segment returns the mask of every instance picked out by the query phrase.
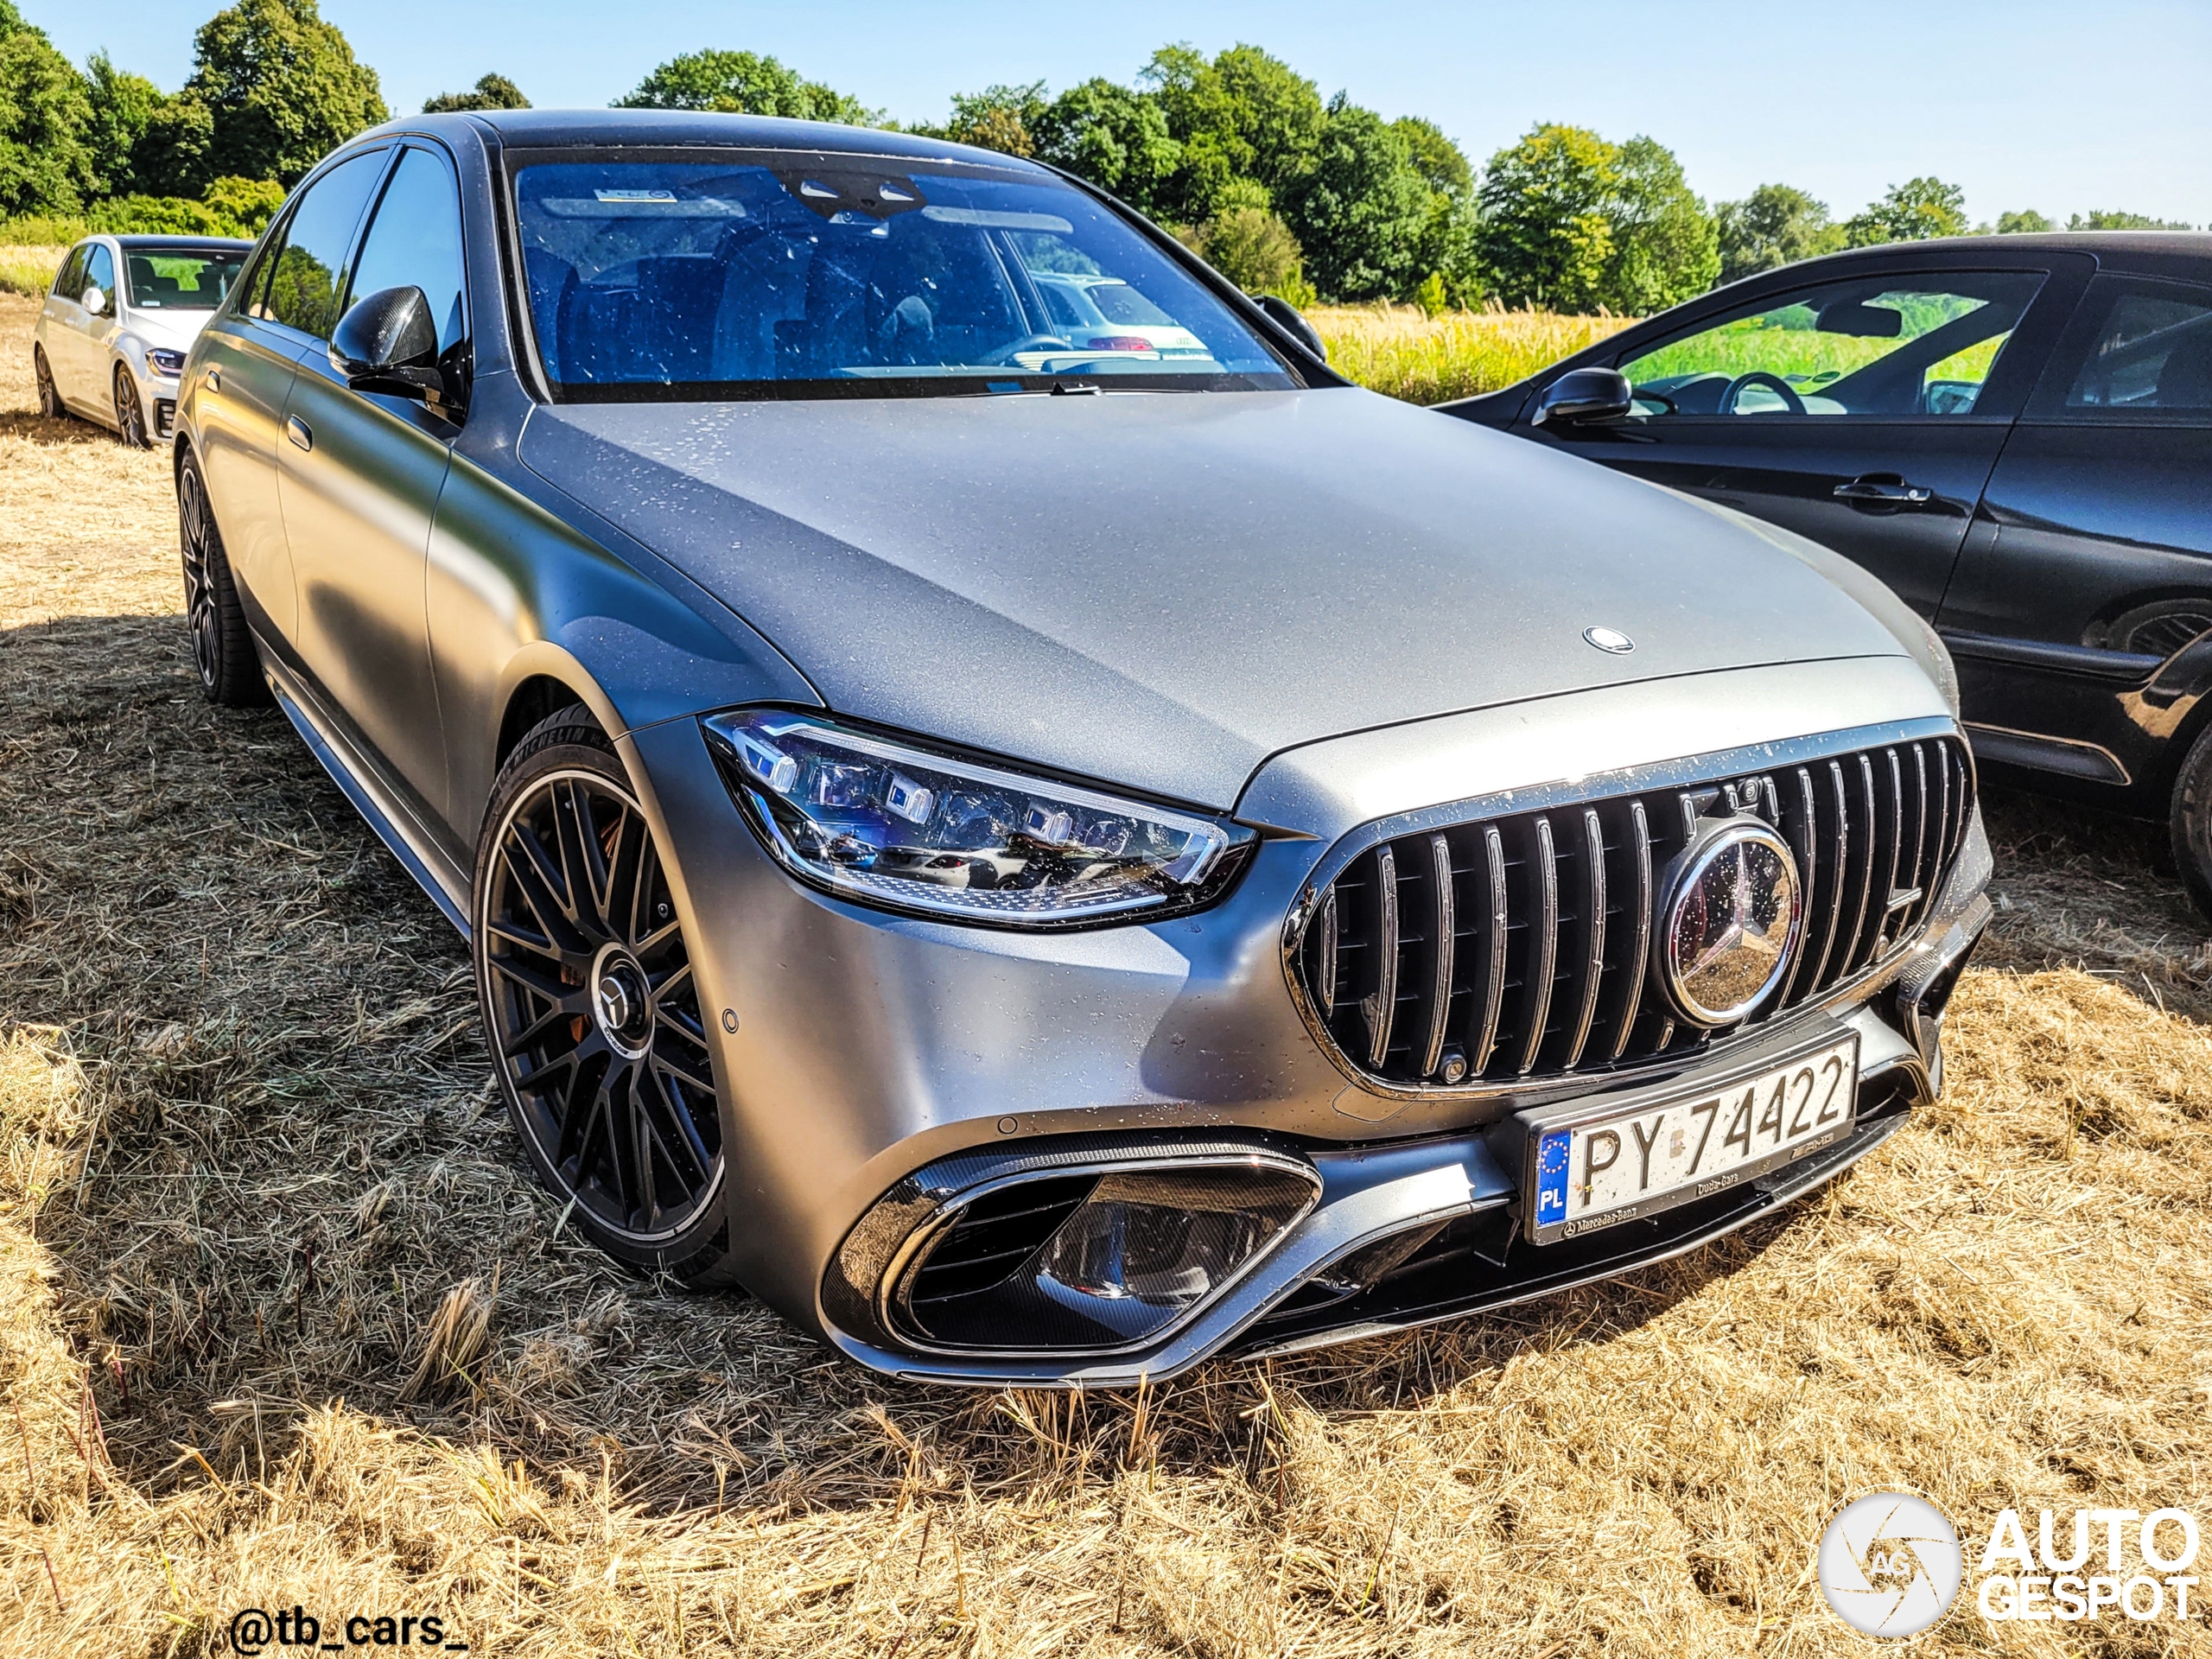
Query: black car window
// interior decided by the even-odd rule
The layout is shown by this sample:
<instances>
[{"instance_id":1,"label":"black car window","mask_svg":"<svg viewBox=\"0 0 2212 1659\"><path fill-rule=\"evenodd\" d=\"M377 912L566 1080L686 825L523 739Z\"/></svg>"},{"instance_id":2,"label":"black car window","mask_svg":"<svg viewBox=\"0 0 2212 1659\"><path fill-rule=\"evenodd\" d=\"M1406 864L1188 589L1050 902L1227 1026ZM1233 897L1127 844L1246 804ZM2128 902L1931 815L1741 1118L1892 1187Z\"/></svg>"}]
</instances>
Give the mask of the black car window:
<instances>
[{"instance_id":1,"label":"black car window","mask_svg":"<svg viewBox=\"0 0 2212 1659\"><path fill-rule=\"evenodd\" d=\"M353 156L337 165L311 185L295 208L270 263L270 277L252 312L256 316L283 324L320 340L327 338L335 324L345 258L370 194L380 175L388 152L379 149Z\"/></svg>"},{"instance_id":2,"label":"black car window","mask_svg":"<svg viewBox=\"0 0 2212 1659\"><path fill-rule=\"evenodd\" d=\"M117 306L116 272L112 255L105 245L93 244L88 250L82 288L98 287L107 298L107 311L111 315Z\"/></svg>"},{"instance_id":3,"label":"black car window","mask_svg":"<svg viewBox=\"0 0 2212 1659\"><path fill-rule=\"evenodd\" d=\"M1960 416L1971 415L2011 332L2041 287L2043 274L2023 272L1942 272L1914 276L1876 276L1832 283L1769 297L1637 355L1619 365L1635 390L1635 414L1646 418L1677 416Z\"/></svg>"},{"instance_id":4,"label":"black car window","mask_svg":"<svg viewBox=\"0 0 2212 1659\"><path fill-rule=\"evenodd\" d=\"M426 149L407 148L383 194L357 259L346 302L394 287L414 287L423 291L438 321L440 353L450 352L465 336L461 214L457 188L446 162Z\"/></svg>"},{"instance_id":5,"label":"black car window","mask_svg":"<svg viewBox=\"0 0 2212 1659\"><path fill-rule=\"evenodd\" d=\"M2068 418L2102 420L2180 416L2193 422L2212 421L2212 288L2104 274L2093 281L2072 328L2053 358L2037 399L2037 412Z\"/></svg>"},{"instance_id":6,"label":"black car window","mask_svg":"<svg viewBox=\"0 0 2212 1659\"><path fill-rule=\"evenodd\" d=\"M69 251L54 281L54 291L72 302L79 301L85 285L83 277L86 248L81 245Z\"/></svg>"}]
</instances>

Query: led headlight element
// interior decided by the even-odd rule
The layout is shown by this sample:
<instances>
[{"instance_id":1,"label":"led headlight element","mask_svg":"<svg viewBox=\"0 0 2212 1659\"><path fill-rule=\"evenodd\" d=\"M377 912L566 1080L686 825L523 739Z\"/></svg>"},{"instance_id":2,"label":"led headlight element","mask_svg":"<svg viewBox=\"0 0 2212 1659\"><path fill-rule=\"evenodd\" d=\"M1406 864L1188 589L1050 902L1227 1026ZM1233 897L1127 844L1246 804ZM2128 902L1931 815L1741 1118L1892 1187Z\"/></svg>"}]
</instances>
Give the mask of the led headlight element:
<instances>
[{"instance_id":1,"label":"led headlight element","mask_svg":"<svg viewBox=\"0 0 2212 1659\"><path fill-rule=\"evenodd\" d=\"M1204 817L998 770L837 727L817 716L760 709L714 715L703 723L735 796L770 852L794 874L857 900L1006 927L1051 926L1174 913L1209 902L1227 887L1252 832Z\"/></svg>"},{"instance_id":2,"label":"led headlight element","mask_svg":"<svg viewBox=\"0 0 2212 1659\"><path fill-rule=\"evenodd\" d=\"M185 353L175 350L155 347L147 349L145 355L149 365L157 373L173 378L181 374L185 362Z\"/></svg>"}]
</instances>

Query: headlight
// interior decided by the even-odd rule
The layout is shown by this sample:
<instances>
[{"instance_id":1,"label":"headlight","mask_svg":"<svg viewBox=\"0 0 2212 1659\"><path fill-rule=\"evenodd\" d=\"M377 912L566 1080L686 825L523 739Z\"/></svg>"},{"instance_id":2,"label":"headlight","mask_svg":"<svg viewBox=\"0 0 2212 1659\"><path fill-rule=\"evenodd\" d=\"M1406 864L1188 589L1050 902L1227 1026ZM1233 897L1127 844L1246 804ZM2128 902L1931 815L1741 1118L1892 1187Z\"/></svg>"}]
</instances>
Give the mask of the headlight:
<instances>
[{"instance_id":1,"label":"headlight","mask_svg":"<svg viewBox=\"0 0 2212 1659\"><path fill-rule=\"evenodd\" d=\"M161 374L173 378L181 375L185 364L185 353L164 348L148 348L145 354L149 365Z\"/></svg>"},{"instance_id":2,"label":"headlight","mask_svg":"<svg viewBox=\"0 0 2212 1659\"><path fill-rule=\"evenodd\" d=\"M852 899L1001 927L1045 927L1161 916L1195 908L1219 896L1233 877L1253 832L1195 816L1007 772L845 729L810 715L763 709L709 716L703 723L735 798L771 854L796 875Z\"/></svg>"}]
</instances>

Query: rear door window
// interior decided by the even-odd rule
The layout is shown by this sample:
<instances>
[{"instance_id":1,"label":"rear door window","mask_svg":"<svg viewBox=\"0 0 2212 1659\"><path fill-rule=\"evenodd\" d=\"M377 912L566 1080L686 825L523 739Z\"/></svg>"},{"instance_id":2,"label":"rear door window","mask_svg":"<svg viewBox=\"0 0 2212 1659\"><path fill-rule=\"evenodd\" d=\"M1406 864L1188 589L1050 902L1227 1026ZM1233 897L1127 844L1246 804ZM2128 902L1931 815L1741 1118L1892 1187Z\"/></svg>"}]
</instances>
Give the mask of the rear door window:
<instances>
[{"instance_id":1,"label":"rear door window","mask_svg":"<svg viewBox=\"0 0 2212 1659\"><path fill-rule=\"evenodd\" d=\"M1770 298L1649 351L1620 365L1635 391L1635 414L1647 418L1687 416L1970 416L2006 341L2043 283L2041 272L1945 272L1912 277L1872 276L1825 284Z\"/></svg>"},{"instance_id":2,"label":"rear door window","mask_svg":"<svg viewBox=\"0 0 2212 1659\"><path fill-rule=\"evenodd\" d=\"M83 278L85 266L86 249L81 245L70 251L54 281L54 292L73 303L79 301L85 283Z\"/></svg>"},{"instance_id":3,"label":"rear door window","mask_svg":"<svg viewBox=\"0 0 2212 1659\"><path fill-rule=\"evenodd\" d=\"M2103 274L2093 282L2067 337L2055 353L2037 397L2036 414L2069 420L2212 423L2212 287Z\"/></svg>"},{"instance_id":4,"label":"rear door window","mask_svg":"<svg viewBox=\"0 0 2212 1659\"><path fill-rule=\"evenodd\" d=\"M380 149L348 158L317 180L298 202L275 250L267 283L253 311L256 316L299 330L316 340L327 340L334 327L345 276L345 261L370 194L382 172L389 152Z\"/></svg>"}]
</instances>

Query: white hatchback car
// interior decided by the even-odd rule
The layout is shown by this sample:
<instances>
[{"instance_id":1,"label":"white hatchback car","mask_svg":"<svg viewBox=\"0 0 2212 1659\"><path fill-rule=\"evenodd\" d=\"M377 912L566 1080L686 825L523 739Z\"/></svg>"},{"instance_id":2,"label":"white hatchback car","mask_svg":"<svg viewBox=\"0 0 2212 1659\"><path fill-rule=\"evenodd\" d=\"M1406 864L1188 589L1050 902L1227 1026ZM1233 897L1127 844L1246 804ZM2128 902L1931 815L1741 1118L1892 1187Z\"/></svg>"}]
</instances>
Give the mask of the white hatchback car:
<instances>
[{"instance_id":1,"label":"white hatchback car","mask_svg":"<svg viewBox=\"0 0 2212 1659\"><path fill-rule=\"evenodd\" d=\"M72 247L51 287L35 330L34 371L42 413L53 417L75 414L112 428L128 443L140 447L172 437L181 372L194 339L242 270L252 243L232 238L142 235L97 235Z\"/></svg>"}]
</instances>

